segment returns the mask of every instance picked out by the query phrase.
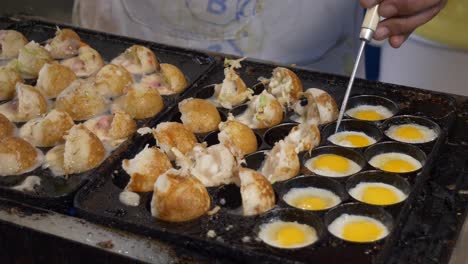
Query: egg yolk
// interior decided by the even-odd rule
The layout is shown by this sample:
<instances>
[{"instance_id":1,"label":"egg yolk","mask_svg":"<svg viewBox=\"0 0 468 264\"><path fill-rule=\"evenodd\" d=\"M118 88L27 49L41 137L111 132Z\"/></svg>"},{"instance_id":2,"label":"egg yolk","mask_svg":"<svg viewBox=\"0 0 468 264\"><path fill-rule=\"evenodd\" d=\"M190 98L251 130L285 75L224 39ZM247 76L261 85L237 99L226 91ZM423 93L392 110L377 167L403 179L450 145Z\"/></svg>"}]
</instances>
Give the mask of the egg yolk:
<instances>
[{"instance_id":1,"label":"egg yolk","mask_svg":"<svg viewBox=\"0 0 468 264\"><path fill-rule=\"evenodd\" d=\"M298 244L302 244L306 241L306 237L303 231L300 229L296 227L292 226L282 227L276 234L276 239L281 246L288 247L293 246Z\"/></svg>"},{"instance_id":2,"label":"egg yolk","mask_svg":"<svg viewBox=\"0 0 468 264\"><path fill-rule=\"evenodd\" d=\"M349 164L349 160L343 157L333 154L325 154L317 157L315 161L314 166L316 169L323 170L329 170L342 173L346 173L349 169L350 165Z\"/></svg>"},{"instance_id":3,"label":"egg yolk","mask_svg":"<svg viewBox=\"0 0 468 264\"><path fill-rule=\"evenodd\" d=\"M420 140L424 138L424 135L421 130L411 126L402 126L397 129L396 128L395 134L400 138L406 139L409 140Z\"/></svg>"},{"instance_id":4,"label":"egg yolk","mask_svg":"<svg viewBox=\"0 0 468 264\"><path fill-rule=\"evenodd\" d=\"M371 121L376 121L384 119L384 118L382 115L375 111L371 111L370 110L366 111L359 111L355 113L353 117L357 119Z\"/></svg>"},{"instance_id":5,"label":"egg yolk","mask_svg":"<svg viewBox=\"0 0 468 264\"><path fill-rule=\"evenodd\" d=\"M402 173L410 172L416 170L416 167L412 164L407 161L399 159L392 159L394 160L390 160L384 163L381 169L385 171L391 172Z\"/></svg>"},{"instance_id":6,"label":"egg yolk","mask_svg":"<svg viewBox=\"0 0 468 264\"><path fill-rule=\"evenodd\" d=\"M346 141L350 142L354 147L365 147L369 145L370 145L369 139L363 136L359 135L347 135L340 140L341 142Z\"/></svg>"},{"instance_id":7,"label":"egg yolk","mask_svg":"<svg viewBox=\"0 0 468 264\"><path fill-rule=\"evenodd\" d=\"M394 204L399 202L399 199L397 195L391 190L387 188L383 187L375 186L371 186L373 187L366 187L364 190L361 198L363 202L375 205L385 205Z\"/></svg>"},{"instance_id":8,"label":"egg yolk","mask_svg":"<svg viewBox=\"0 0 468 264\"><path fill-rule=\"evenodd\" d=\"M373 241L378 240L384 231L383 229L375 223L368 221L354 221L346 224L343 229L343 239L356 242L369 242Z\"/></svg>"},{"instance_id":9,"label":"egg yolk","mask_svg":"<svg viewBox=\"0 0 468 264\"><path fill-rule=\"evenodd\" d=\"M307 196L309 197L304 197L300 198L293 202L293 206L299 208L307 210L323 210L329 207L329 203L325 200L319 197Z\"/></svg>"}]
</instances>

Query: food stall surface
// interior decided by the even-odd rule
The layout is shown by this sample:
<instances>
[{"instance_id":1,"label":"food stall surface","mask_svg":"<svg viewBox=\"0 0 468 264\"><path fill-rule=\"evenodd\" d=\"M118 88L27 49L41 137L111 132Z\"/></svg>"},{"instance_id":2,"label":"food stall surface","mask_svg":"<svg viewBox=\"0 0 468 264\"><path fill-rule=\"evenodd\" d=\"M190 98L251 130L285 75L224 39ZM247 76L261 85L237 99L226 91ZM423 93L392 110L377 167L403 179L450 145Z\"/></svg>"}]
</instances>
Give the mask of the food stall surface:
<instances>
[{"instance_id":1,"label":"food stall surface","mask_svg":"<svg viewBox=\"0 0 468 264\"><path fill-rule=\"evenodd\" d=\"M181 248L176 248L164 243L148 237L141 236L91 223L85 220L53 212L13 203L0 199L0 257L1 263L113 263L133 263L137 262L148 263L213 263L219 260L206 257L194 252Z\"/></svg>"}]
</instances>

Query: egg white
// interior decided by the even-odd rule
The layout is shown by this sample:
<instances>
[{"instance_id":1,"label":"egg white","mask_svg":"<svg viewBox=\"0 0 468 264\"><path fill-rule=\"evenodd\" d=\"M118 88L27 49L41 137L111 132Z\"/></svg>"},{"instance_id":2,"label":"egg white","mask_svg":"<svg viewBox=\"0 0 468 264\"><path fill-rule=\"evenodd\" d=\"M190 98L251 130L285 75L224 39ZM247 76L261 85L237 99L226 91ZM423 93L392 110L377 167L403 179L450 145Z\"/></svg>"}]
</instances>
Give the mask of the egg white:
<instances>
[{"instance_id":1,"label":"egg white","mask_svg":"<svg viewBox=\"0 0 468 264\"><path fill-rule=\"evenodd\" d=\"M404 201L407 197L408 196L399 189L392 185L384 183L374 182L361 182L351 189L349 190L349 194L355 199L359 201L364 202L362 197L364 192L365 188L370 187L380 187L385 188L389 190L395 194L398 198L399 202Z\"/></svg>"},{"instance_id":2,"label":"egg white","mask_svg":"<svg viewBox=\"0 0 468 264\"><path fill-rule=\"evenodd\" d=\"M325 170L317 168L314 166L315 162L321 155L318 156L313 158L307 161L305 165L308 169L318 175L329 177L345 177L356 173L360 171L362 168L355 162L354 161L344 157L342 157L349 161L349 166L348 170L344 173L339 172L332 170ZM322 154L325 155L327 154Z\"/></svg>"},{"instance_id":3,"label":"egg white","mask_svg":"<svg viewBox=\"0 0 468 264\"><path fill-rule=\"evenodd\" d=\"M389 231L387 227L379 221L373 218L365 216L358 215L342 214L342 215L335 219L328 227L329 232L333 234L335 236L344 240L343 235L343 231L346 224L357 221L366 221L371 222L375 224L380 227L383 231L383 232L377 240L381 239L385 237L389 234ZM371 242L373 241L369 241L367 242Z\"/></svg>"},{"instance_id":4,"label":"egg white","mask_svg":"<svg viewBox=\"0 0 468 264\"><path fill-rule=\"evenodd\" d=\"M344 132L339 132L328 137L328 140L334 144L339 146L346 147L354 148L357 146L355 146L350 142L343 139L347 136L354 135L365 137L369 142L369 146L376 143L375 139L362 132L350 131L342 131Z\"/></svg>"},{"instance_id":5,"label":"egg white","mask_svg":"<svg viewBox=\"0 0 468 264\"><path fill-rule=\"evenodd\" d=\"M422 166L421 162L409 155L403 153L393 152L388 152L390 153L385 153L379 154L373 157L369 160L369 164L374 167L380 169L383 167L386 162L396 159L400 159L405 161L411 164L415 167L415 171L421 168Z\"/></svg>"},{"instance_id":6,"label":"egg white","mask_svg":"<svg viewBox=\"0 0 468 264\"><path fill-rule=\"evenodd\" d=\"M297 222L287 222L280 220L278 220L273 222L260 225L260 230L258 234L258 238L262 240L265 243L271 246L278 248L285 248L289 249L296 248L300 248L311 245L311 244L315 243L318 239L316 231L314 228L305 224L301 224ZM287 247L279 244L276 240L276 234L283 228L287 226L291 226L291 224L303 232L306 236L306 240L304 243Z\"/></svg>"},{"instance_id":7,"label":"egg white","mask_svg":"<svg viewBox=\"0 0 468 264\"><path fill-rule=\"evenodd\" d=\"M324 209L328 209L333 207L341 203L341 199L336 194L329 190L312 187L308 187L304 188L293 188L288 191L283 197L283 200L290 205L294 207L294 201L295 201L302 198L309 197L318 197L325 200L331 201L330 205L326 208Z\"/></svg>"},{"instance_id":8,"label":"egg white","mask_svg":"<svg viewBox=\"0 0 468 264\"><path fill-rule=\"evenodd\" d=\"M393 116L394 114L387 108L383 106L377 105L360 105L346 111L347 115L357 119L356 116L357 113L363 111L372 111L377 113L383 117L379 120L382 120L387 119Z\"/></svg>"},{"instance_id":9,"label":"egg white","mask_svg":"<svg viewBox=\"0 0 468 264\"><path fill-rule=\"evenodd\" d=\"M392 139L398 141L407 143L416 144L424 143L432 141L438 137L438 134L432 129L428 128L428 127L416 124L405 124L401 125L396 125L392 126L387 130L385 132L386 135ZM408 126L416 129L422 133L423 134L423 138L414 140L400 137L396 134L396 131L403 126Z\"/></svg>"}]
</instances>

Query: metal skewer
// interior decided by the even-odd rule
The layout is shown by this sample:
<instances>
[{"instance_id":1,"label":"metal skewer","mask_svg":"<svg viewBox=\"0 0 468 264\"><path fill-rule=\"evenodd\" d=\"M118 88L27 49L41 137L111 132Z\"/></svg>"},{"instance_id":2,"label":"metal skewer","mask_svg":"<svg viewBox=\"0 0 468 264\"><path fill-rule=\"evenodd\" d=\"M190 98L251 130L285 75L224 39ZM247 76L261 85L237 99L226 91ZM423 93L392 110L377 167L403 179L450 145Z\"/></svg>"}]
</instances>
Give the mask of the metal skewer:
<instances>
[{"instance_id":1,"label":"metal skewer","mask_svg":"<svg viewBox=\"0 0 468 264\"><path fill-rule=\"evenodd\" d=\"M347 104L351 91L355 78L356 73L362 56L365 45L372 40L373 36L378 24L380 18L378 14L378 4L372 8L367 10L361 29L360 35L361 43L360 47L353 69L346 91L340 110L335 130L335 133L337 133L345 112Z\"/></svg>"}]
</instances>

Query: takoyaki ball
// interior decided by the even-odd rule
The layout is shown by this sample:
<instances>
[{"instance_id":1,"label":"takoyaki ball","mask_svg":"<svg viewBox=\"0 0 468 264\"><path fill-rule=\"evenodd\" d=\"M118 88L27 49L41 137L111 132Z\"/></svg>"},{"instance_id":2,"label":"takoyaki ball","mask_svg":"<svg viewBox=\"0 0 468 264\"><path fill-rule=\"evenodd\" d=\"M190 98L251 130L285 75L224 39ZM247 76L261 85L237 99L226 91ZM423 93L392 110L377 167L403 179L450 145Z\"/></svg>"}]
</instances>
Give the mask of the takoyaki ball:
<instances>
[{"instance_id":1,"label":"takoyaki ball","mask_svg":"<svg viewBox=\"0 0 468 264\"><path fill-rule=\"evenodd\" d=\"M235 156L239 158L243 158L244 156L257 150L258 144L256 136L252 129L246 125L240 122L233 120L229 120L224 122L219 125L219 131L218 138L219 142L226 146Z\"/></svg>"},{"instance_id":2,"label":"takoyaki ball","mask_svg":"<svg viewBox=\"0 0 468 264\"><path fill-rule=\"evenodd\" d=\"M120 65L127 69L130 73L135 74L149 74L160 70L160 65L154 53L149 49L143 46L139 45L133 45L127 49L121 54L117 57L113 59L111 63L114 64Z\"/></svg>"},{"instance_id":3,"label":"takoyaki ball","mask_svg":"<svg viewBox=\"0 0 468 264\"><path fill-rule=\"evenodd\" d=\"M191 131L195 133L204 133L213 131L217 129L219 124L221 121L221 117L218 111L214 105L210 101L196 98L189 98L180 102L178 105L179 110L181 114L181 120L184 125Z\"/></svg>"},{"instance_id":4,"label":"takoyaki ball","mask_svg":"<svg viewBox=\"0 0 468 264\"><path fill-rule=\"evenodd\" d=\"M16 130L16 126L12 123L9 120L9 119L2 114L0 114L0 140L4 139L4 138L13 136L14 135Z\"/></svg>"},{"instance_id":5,"label":"takoyaki ball","mask_svg":"<svg viewBox=\"0 0 468 264\"><path fill-rule=\"evenodd\" d=\"M137 119L142 119L152 117L158 114L164 107L164 103L162 98L158 91L142 84L136 84L129 88L127 93L122 96L117 98L114 102L111 109L113 113L121 111L128 113L132 118Z\"/></svg>"},{"instance_id":6,"label":"takoyaki ball","mask_svg":"<svg viewBox=\"0 0 468 264\"><path fill-rule=\"evenodd\" d=\"M19 50L28 43L28 41L24 36L23 34L17 31L13 30L0 30L0 59L10 59L17 58L19 53Z\"/></svg>"},{"instance_id":7,"label":"takoyaki ball","mask_svg":"<svg viewBox=\"0 0 468 264\"><path fill-rule=\"evenodd\" d=\"M45 47L51 54L54 59L64 59L72 57L78 55L78 51L80 47L81 40L77 33L71 29L61 29L57 28L54 38L50 39Z\"/></svg>"},{"instance_id":8,"label":"takoyaki ball","mask_svg":"<svg viewBox=\"0 0 468 264\"><path fill-rule=\"evenodd\" d=\"M82 124L72 126L65 138L65 144L59 145L51 149L46 155L47 164L49 168L55 176L60 176L84 172L95 168L101 164L107 154L102 143L97 137Z\"/></svg>"},{"instance_id":9,"label":"takoyaki ball","mask_svg":"<svg viewBox=\"0 0 468 264\"><path fill-rule=\"evenodd\" d=\"M217 144L206 148L202 145L198 143L188 155L191 165L189 169L190 170L190 174L198 179L207 187L212 187L238 182L236 172L237 174L237 164L236 160L228 148L221 144ZM182 167L185 165L178 164Z\"/></svg>"},{"instance_id":10,"label":"takoyaki ball","mask_svg":"<svg viewBox=\"0 0 468 264\"><path fill-rule=\"evenodd\" d=\"M37 118L29 121L21 127L19 134L24 139L28 141L35 146L40 147L51 147L64 142L64 137L70 128L74 126L74 122L68 113L55 110L53 110L44 117Z\"/></svg>"},{"instance_id":11,"label":"takoyaki ball","mask_svg":"<svg viewBox=\"0 0 468 264\"><path fill-rule=\"evenodd\" d=\"M197 143L197 139L195 135L182 124L175 122L162 122L153 130L153 134L159 147L164 151L170 160L175 160L176 158L175 154L173 153L172 148L176 148L184 155L191 151Z\"/></svg>"},{"instance_id":12,"label":"takoyaki ball","mask_svg":"<svg viewBox=\"0 0 468 264\"><path fill-rule=\"evenodd\" d=\"M68 86L65 90L60 93L56 99L55 105L55 109L68 113L74 121L86 120L99 115L107 111L109 102L105 98L100 95L94 85L94 81L91 79L83 80L85 79L77 79Z\"/></svg>"},{"instance_id":13,"label":"takoyaki ball","mask_svg":"<svg viewBox=\"0 0 468 264\"><path fill-rule=\"evenodd\" d=\"M298 155L295 149L296 146L285 141L283 140L277 142L273 148L268 153L261 169L262 174L272 183L283 181L287 180L294 177L298 175L300 170L300 164Z\"/></svg>"},{"instance_id":14,"label":"takoyaki ball","mask_svg":"<svg viewBox=\"0 0 468 264\"><path fill-rule=\"evenodd\" d=\"M290 70L282 67L278 67L273 70L272 75L268 82L267 90L276 97L283 106L290 106L296 102L299 98L300 94L303 89L301 81L295 73Z\"/></svg>"},{"instance_id":15,"label":"takoyaki ball","mask_svg":"<svg viewBox=\"0 0 468 264\"><path fill-rule=\"evenodd\" d=\"M17 67L20 73L24 78L29 79L37 78L40 70L46 63L52 63L53 59L49 52L37 43L32 41L20 49L17 62Z\"/></svg>"},{"instance_id":16,"label":"takoyaki ball","mask_svg":"<svg viewBox=\"0 0 468 264\"><path fill-rule=\"evenodd\" d=\"M293 128L285 139L286 142L296 146L296 151L297 153L305 151L310 151L314 148L320 144L320 132L317 125L312 124L305 123L297 125Z\"/></svg>"},{"instance_id":17,"label":"takoyaki ball","mask_svg":"<svg viewBox=\"0 0 468 264\"><path fill-rule=\"evenodd\" d=\"M308 93L314 96L315 101L320 115L320 120L321 120L320 124L326 124L334 121L337 119L339 111L336 102L332 96L326 92L322 90L315 88L308 88L305 93Z\"/></svg>"},{"instance_id":18,"label":"takoyaki ball","mask_svg":"<svg viewBox=\"0 0 468 264\"><path fill-rule=\"evenodd\" d=\"M64 164L65 144L61 144L54 147L47 152L45 156L46 163L45 167L49 169L55 177L56 176L61 176L66 175Z\"/></svg>"},{"instance_id":19,"label":"takoyaki ball","mask_svg":"<svg viewBox=\"0 0 468 264\"><path fill-rule=\"evenodd\" d=\"M56 63L50 64L46 63L40 70L36 85L36 89L42 92L46 97L51 98L55 98L76 79L76 75L72 70L65 66Z\"/></svg>"},{"instance_id":20,"label":"takoyaki ball","mask_svg":"<svg viewBox=\"0 0 468 264\"><path fill-rule=\"evenodd\" d=\"M96 75L95 81L96 83L96 87L101 95L105 96L114 97L118 96L123 95L128 88L133 84L133 79L131 74L123 67L119 65L109 64L99 70L99 71Z\"/></svg>"},{"instance_id":21,"label":"takoyaki ball","mask_svg":"<svg viewBox=\"0 0 468 264\"><path fill-rule=\"evenodd\" d=\"M162 63L160 66L160 71L158 72L143 76L141 81L149 86L158 90L161 95L171 95L181 93L187 87L188 83L184 75L179 68L175 66L170 64Z\"/></svg>"},{"instance_id":22,"label":"takoyaki ball","mask_svg":"<svg viewBox=\"0 0 468 264\"><path fill-rule=\"evenodd\" d=\"M13 98L15 94L15 89L16 83L23 83L23 81L21 77L18 72L10 68L4 67L0 67L0 101L3 100L9 100Z\"/></svg>"},{"instance_id":23,"label":"takoyaki ball","mask_svg":"<svg viewBox=\"0 0 468 264\"><path fill-rule=\"evenodd\" d=\"M16 95L14 99L4 104L0 105L0 113L6 116L10 121L15 122L26 122L34 118L36 118L47 112L48 108L48 103L44 96L32 86L20 83L16 83Z\"/></svg>"},{"instance_id":24,"label":"takoyaki ball","mask_svg":"<svg viewBox=\"0 0 468 264\"><path fill-rule=\"evenodd\" d=\"M64 174L81 173L95 168L101 164L106 155L105 148L99 138L86 128L82 123L71 128L65 138L66 139L64 148L63 163Z\"/></svg>"},{"instance_id":25,"label":"takoyaki ball","mask_svg":"<svg viewBox=\"0 0 468 264\"><path fill-rule=\"evenodd\" d=\"M61 64L68 67L79 77L88 77L98 72L105 64L100 54L95 50L86 44L85 46L81 46L78 50L78 56L66 59L61 61Z\"/></svg>"},{"instance_id":26,"label":"takoyaki ball","mask_svg":"<svg viewBox=\"0 0 468 264\"><path fill-rule=\"evenodd\" d=\"M245 112L240 115L236 116L236 120L240 121L248 126L253 129L259 129L272 127L282 122L284 115L283 109L279 101L271 94L264 90L260 95L257 95L252 98Z\"/></svg>"},{"instance_id":27,"label":"takoyaki ball","mask_svg":"<svg viewBox=\"0 0 468 264\"><path fill-rule=\"evenodd\" d=\"M117 112L112 115L105 115L96 117L85 122L84 125L99 138L108 149L112 150L119 146L122 143L136 131L136 124L134 120L127 114L123 112Z\"/></svg>"},{"instance_id":28,"label":"takoyaki ball","mask_svg":"<svg viewBox=\"0 0 468 264\"><path fill-rule=\"evenodd\" d=\"M256 171L246 168L240 168L239 171L240 185L242 201L243 215L248 216L260 214L265 212L269 210L274 207L275 203L275 194L273 189L269 181L260 173Z\"/></svg>"},{"instance_id":29,"label":"takoyaki ball","mask_svg":"<svg viewBox=\"0 0 468 264\"><path fill-rule=\"evenodd\" d=\"M41 165L43 161L43 154L39 150L35 148L28 142L23 139L15 137L8 137L0 140L0 176L17 175L25 173L31 171L35 169Z\"/></svg>"},{"instance_id":30,"label":"takoyaki ball","mask_svg":"<svg viewBox=\"0 0 468 264\"><path fill-rule=\"evenodd\" d=\"M133 159L128 160L126 159L122 161L122 167L129 176L130 174L130 180L126 186L126 190L134 192L149 192L153 190L156 181L163 173L172 168L172 164L166 155L160 150L158 148L146 146L143 150L138 153Z\"/></svg>"},{"instance_id":31,"label":"takoyaki ball","mask_svg":"<svg viewBox=\"0 0 468 264\"><path fill-rule=\"evenodd\" d=\"M226 67L224 71L225 78L221 84L216 84L214 88L214 92L215 102L225 108L230 109L241 104L246 101L248 97L252 94L251 90L247 88L246 84L244 82L236 72L233 67Z\"/></svg>"},{"instance_id":32,"label":"takoyaki ball","mask_svg":"<svg viewBox=\"0 0 468 264\"><path fill-rule=\"evenodd\" d=\"M211 203L210 197L204 185L196 178L190 175L187 171L171 169L159 176L154 186L154 190L151 205L151 210L152 216L161 220L171 222L181 222L193 220L203 215L209 210Z\"/></svg>"},{"instance_id":33,"label":"takoyaki ball","mask_svg":"<svg viewBox=\"0 0 468 264\"><path fill-rule=\"evenodd\" d=\"M295 113L292 118L295 121L299 123L305 123L313 125L317 125L321 124L320 114L318 108L317 104L314 97L311 93L302 93L298 101L292 105L292 109Z\"/></svg>"}]
</instances>

